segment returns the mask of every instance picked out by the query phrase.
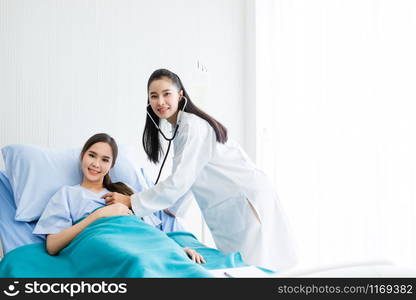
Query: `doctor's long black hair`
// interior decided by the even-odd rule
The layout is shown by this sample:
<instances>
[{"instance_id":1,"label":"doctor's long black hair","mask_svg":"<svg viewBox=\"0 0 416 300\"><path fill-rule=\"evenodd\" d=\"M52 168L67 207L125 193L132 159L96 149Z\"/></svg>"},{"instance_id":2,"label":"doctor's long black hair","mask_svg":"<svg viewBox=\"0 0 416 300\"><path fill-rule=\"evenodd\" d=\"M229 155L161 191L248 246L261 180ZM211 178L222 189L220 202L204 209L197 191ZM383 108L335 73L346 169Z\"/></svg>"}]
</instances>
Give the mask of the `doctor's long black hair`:
<instances>
[{"instance_id":1,"label":"doctor's long black hair","mask_svg":"<svg viewBox=\"0 0 416 300\"><path fill-rule=\"evenodd\" d=\"M183 90L183 95L188 100L184 110L186 112L194 114L207 121L214 130L216 135L217 142L224 143L228 140L226 127L209 115L197 107L191 100L178 75L166 69L158 69L152 73L148 80L147 87L147 92L149 92L149 86L154 81L164 77L169 78L179 91ZM144 149L150 161L154 163L158 163L161 156L163 156L163 151L159 137L159 132L148 115L146 113L146 121L142 139ZM160 120L149 105L147 107L148 111L157 124L160 124ZM178 105L178 110L182 109L185 102L183 98ZM149 104L149 100L148 98L147 104Z\"/></svg>"}]
</instances>

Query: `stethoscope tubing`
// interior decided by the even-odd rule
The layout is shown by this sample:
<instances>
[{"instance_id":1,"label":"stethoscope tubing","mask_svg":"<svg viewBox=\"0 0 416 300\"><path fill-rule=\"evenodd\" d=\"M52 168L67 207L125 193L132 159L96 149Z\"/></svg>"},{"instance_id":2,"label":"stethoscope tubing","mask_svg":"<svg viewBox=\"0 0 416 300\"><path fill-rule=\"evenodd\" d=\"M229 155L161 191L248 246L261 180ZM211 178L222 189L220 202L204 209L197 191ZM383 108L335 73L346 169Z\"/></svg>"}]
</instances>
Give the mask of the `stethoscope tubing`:
<instances>
[{"instance_id":1,"label":"stethoscope tubing","mask_svg":"<svg viewBox=\"0 0 416 300\"><path fill-rule=\"evenodd\" d=\"M182 115L182 113L184 110L186 106L188 101L186 97L182 96L185 100L185 103L183 107L178 113L178 118L173 135L171 138L167 138L156 122L154 120L147 109L146 109L148 115L159 132L163 137L165 140L169 142L165 157L163 161L157 178L155 182L155 186L158 182L162 171L170 149L171 143L174 139L176 136L180 123ZM147 106L147 108L150 104L150 102Z\"/></svg>"}]
</instances>

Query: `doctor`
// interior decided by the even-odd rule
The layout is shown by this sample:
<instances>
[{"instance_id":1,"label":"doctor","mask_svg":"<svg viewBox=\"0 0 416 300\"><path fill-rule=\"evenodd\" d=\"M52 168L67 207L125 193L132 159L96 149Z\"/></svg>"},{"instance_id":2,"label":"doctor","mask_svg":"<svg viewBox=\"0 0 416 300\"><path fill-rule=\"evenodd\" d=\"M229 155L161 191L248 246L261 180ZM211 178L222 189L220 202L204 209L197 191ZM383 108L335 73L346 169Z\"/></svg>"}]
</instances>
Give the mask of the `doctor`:
<instances>
[{"instance_id":1,"label":"doctor","mask_svg":"<svg viewBox=\"0 0 416 300\"><path fill-rule=\"evenodd\" d=\"M239 251L247 263L280 271L292 267L297 260L289 226L278 197L264 173L256 167L239 145L228 138L227 129L219 122L195 106L190 99L179 77L169 70L159 69L152 73L148 81L148 112L143 137L143 145L148 157L152 162L157 163L163 153L159 136L159 131L169 142L173 139L174 151L172 174L152 188L141 192L130 197L116 193L109 193L103 196L108 204L119 202L126 204L139 216L146 216L156 211L170 207L189 191L192 192L200 208L218 249L226 253ZM172 125L173 137L166 137L159 127L160 119L165 119Z\"/></svg>"}]
</instances>

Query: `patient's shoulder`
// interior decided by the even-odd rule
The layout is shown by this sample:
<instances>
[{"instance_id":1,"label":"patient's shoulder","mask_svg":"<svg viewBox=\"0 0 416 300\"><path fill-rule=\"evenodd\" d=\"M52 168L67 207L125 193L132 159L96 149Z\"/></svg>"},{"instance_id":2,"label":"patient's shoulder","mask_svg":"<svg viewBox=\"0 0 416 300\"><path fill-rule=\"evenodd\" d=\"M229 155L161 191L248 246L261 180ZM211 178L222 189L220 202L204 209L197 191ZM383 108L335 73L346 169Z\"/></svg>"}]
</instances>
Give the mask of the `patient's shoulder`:
<instances>
[{"instance_id":1,"label":"patient's shoulder","mask_svg":"<svg viewBox=\"0 0 416 300\"><path fill-rule=\"evenodd\" d=\"M80 186L81 185L63 185L63 187L62 185L58 191L72 191L79 190Z\"/></svg>"},{"instance_id":2,"label":"patient's shoulder","mask_svg":"<svg viewBox=\"0 0 416 300\"><path fill-rule=\"evenodd\" d=\"M72 185L63 185L57 190L53 197L65 197L69 194L73 193L79 190L79 184L78 187L76 185L70 186Z\"/></svg>"}]
</instances>

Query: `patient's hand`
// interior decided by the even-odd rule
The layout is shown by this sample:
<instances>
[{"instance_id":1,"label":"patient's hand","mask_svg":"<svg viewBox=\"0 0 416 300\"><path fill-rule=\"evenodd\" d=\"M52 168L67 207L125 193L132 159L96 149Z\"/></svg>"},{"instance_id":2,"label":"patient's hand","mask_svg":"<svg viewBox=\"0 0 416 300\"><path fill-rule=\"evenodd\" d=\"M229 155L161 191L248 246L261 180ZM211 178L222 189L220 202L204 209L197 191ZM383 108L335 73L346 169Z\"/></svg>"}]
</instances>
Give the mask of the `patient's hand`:
<instances>
[{"instance_id":1,"label":"patient's hand","mask_svg":"<svg viewBox=\"0 0 416 300\"><path fill-rule=\"evenodd\" d=\"M206 262L201 254L200 254L194 250L187 247L183 248L183 249L188 256L189 257L195 262L199 263L199 264L203 263L207 263Z\"/></svg>"},{"instance_id":2,"label":"patient's hand","mask_svg":"<svg viewBox=\"0 0 416 300\"><path fill-rule=\"evenodd\" d=\"M133 214L131 210L125 205L120 203L115 203L96 210L93 214L96 214L97 217L100 218L115 216L127 215L131 215Z\"/></svg>"},{"instance_id":3,"label":"patient's hand","mask_svg":"<svg viewBox=\"0 0 416 300\"><path fill-rule=\"evenodd\" d=\"M107 205L110 205L116 203L120 203L125 205L129 208L131 208L131 200L130 196L125 195L115 192L109 192L111 193L107 193L100 198L104 198Z\"/></svg>"}]
</instances>

